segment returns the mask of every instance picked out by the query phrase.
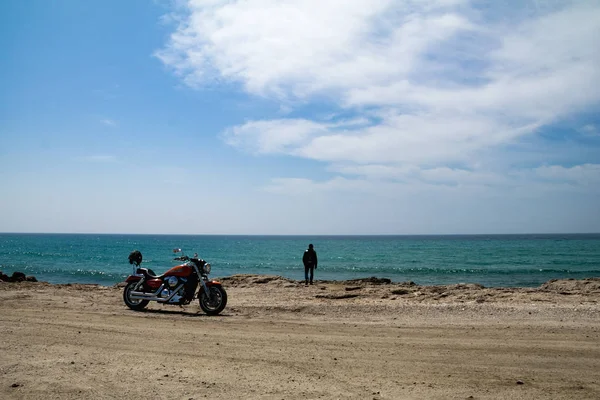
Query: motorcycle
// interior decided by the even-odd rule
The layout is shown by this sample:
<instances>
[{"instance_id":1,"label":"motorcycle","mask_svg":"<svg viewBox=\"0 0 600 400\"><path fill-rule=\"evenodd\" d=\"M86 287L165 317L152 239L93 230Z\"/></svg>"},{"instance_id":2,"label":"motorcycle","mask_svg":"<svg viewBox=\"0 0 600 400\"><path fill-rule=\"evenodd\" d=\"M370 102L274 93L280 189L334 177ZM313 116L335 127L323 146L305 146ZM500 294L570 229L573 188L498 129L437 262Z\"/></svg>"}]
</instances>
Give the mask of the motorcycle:
<instances>
[{"instance_id":1,"label":"motorcycle","mask_svg":"<svg viewBox=\"0 0 600 400\"><path fill-rule=\"evenodd\" d=\"M125 303L130 309L138 311L142 310L152 301L164 304L185 305L197 298L201 308L207 315L217 315L225 308L227 301L227 294L220 282L208 279L208 275L211 271L211 265L198 257L197 253L191 258L187 256L179 249L174 249L173 253L181 253L175 260L183 261L183 264L172 267L162 275L156 275L151 269L139 267L142 261L142 253L136 250L129 255L129 261L134 271L126 280L126 285L123 292L123 298Z\"/></svg>"}]
</instances>

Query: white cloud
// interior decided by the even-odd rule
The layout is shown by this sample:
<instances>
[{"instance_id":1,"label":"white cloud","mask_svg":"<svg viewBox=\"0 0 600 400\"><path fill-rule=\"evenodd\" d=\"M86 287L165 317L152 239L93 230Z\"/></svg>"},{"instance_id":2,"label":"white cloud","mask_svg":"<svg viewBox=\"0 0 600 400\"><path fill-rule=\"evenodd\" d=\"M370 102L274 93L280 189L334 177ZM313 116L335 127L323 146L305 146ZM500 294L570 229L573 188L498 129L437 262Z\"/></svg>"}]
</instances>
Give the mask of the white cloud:
<instances>
[{"instance_id":1,"label":"white cloud","mask_svg":"<svg viewBox=\"0 0 600 400\"><path fill-rule=\"evenodd\" d=\"M111 119L102 119L100 122L105 125L111 127L115 127L117 126L117 122Z\"/></svg>"},{"instance_id":2,"label":"white cloud","mask_svg":"<svg viewBox=\"0 0 600 400\"><path fill-rule=\"evenodd\" d=\"M567 168L562 166L555 165L526 170L512 171L506 173L482 172L444 167L440 168L422 169L415 166L392 167L380 165L356 166L335 166L330 169L349 177L337 177L321 181L301 178L274 178L266 188L269 192L292 197L313 197L317 195L338 193L343 196L363 194L369 196L374 196L376 202L380 198L405 199L409 196L427 195L442 199L447 195L484 198L492 198L509 197L525 199L537 198L547 200L546 196L552 193L568 193L572 195L579 195L583 193L600 195L600 164L584 164Z\"/></svg>"},{"instance_id":3,"label":"white cloud","mask_svg":"<svg viewBox=\"0 0 600 400\"><path fill-rule=\"evenodd\" d=\"M414 187L443 186L480 187L496 186L497 187L506 187L518 185L519 181L516 176L512 176L495 172L483 172L457 168L442 167L430 168L420 168L414 165L400 165L394 166L369 164L371 165L334 165L330 169L341 174L369 181L382 182L393 182Z\"/></svg>"},{"instance_id":4,"label":"white cloud","mask_svg":"<svg viewBox=\"0 0 600 400\"><path fill-rule=\"evenodd\" d=\"M584 164L571 167L566 167L557 165L538 167L535 171L538 176L547 180L554 181L572 183L580 185L593 187L597 190L600 190L600 164Z\"/></svg>"},{"instance_id":5,"label":"white cloud","mask_svg":"<svg viewBox=\"0 0 600 400\"><path fill-rule=\"evenodd\" d=\"M324 125L310 121L301 119L287 119L285 120L259 121L252 121L240 126L233 127L224 132L223 137L226 142L232 146L244 148L254 153L278 153L287 152L317 135L326 133L327 129Z\"/></svg>"},{"instance_id":6,"label":"white cloud","mask_svg":"<svg viewBox=\"0 0 600 400\"><path fill-rule=\"evenodd\" d=\"M293 196L303 195L308 196L318 193L329 192L339 192L358 191L362 192L372 186L369 182L362 180L342 178L338 177L327 181L317 182L309 179L299 178L273 178L271 184L264 188L269 192Z\"/></svg>"},{"instance_id":7,"label":"white cloud","mask_svg":"<svg viewBox=\"0 0 600 400\"><path fill-rule=\"evenodd\" d=\"M484 117L475 116L469 119L451 115L415 115L400 114L386 116L380 124L364 126L370 123L366 118L331 123L317 122L304 119L284 119L264 121L253 121L228 129L224 135L226 143L256 153L284 153L319 160L335 162L379 163L421 163L461 161L482 148L504 143L518 136L535 130L538 126L534 124L514 127L499 122L493 123Z\"/></svg>"},{"instance_id":8,"label":"white cloud","mask_svg":"<svg viewBox=\"0 0 600 400\"><path fill-rule=\"evenodd\" d=\"M593 124L585 124L580 130L584 135L591 136L600 136L600 130Z\"/></svg>"},{"instance_id":9,"label":"white cloud","mask_svg":"<svg viewBox=\"0 0 600 400\"><path fill-rule=\"evenodd\" d=\"M351 87L366 86L398 79L410 72L413 64L428 46L470 26L465 18L453 12L452 6L461 2L438 1L420 2L398 2L390 0L332 0L325 2L314 0L284 1L272 0L250 1L192 1L188 3L187 15L172 35L169 44L156 55L175 70L189 85L200 85L223 79L241 83L251 93L266 95L305 97L323 90L338 89L344 91Z\"/></svg>"},{"instance_id":10,"label":"white cloud","mask_svg":"<svg viewBox=\"0 0 600 400\"><path fill-rule=\"evenodd\" d=\"M295 101L308 102L313 98L326 99L344 115L351 115L346 121L333 121L312 115L296 118L250 121L227 129L222 138L231 145L256 154L284 154L330 162L330 170L343 174L354 173L366 179L412 179L427 183L507 184L506 172L481 169L482 157L503 157L505 148L557 121L600 105L600 60L600 3L587 1L509 2L444 1L342 0L331 1L303 0L190 0L176 18L177 26L166 46L155 54L192 88L232 81L251 94L284 102L286 113ZM550 173L544 168L526 176L531 179Z\"/></svg>"}]
</instances>

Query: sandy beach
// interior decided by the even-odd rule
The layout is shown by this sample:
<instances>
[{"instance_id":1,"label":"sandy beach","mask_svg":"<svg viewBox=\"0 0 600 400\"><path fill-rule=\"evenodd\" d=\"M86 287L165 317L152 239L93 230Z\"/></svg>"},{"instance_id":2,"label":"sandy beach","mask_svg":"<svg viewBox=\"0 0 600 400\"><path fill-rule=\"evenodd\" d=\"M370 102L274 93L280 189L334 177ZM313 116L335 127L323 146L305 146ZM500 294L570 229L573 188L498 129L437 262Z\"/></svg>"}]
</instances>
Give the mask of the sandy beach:
<instances>
[{"instance_id":1,"label":"sandy beach","mask_svg":"<svg viewBox=\"0 0 600 400\"><path fill-rule=\"evenodd\" d=\"M196 302L184 307L151 304L146 312L132 312L122 303L121 288L90 285L52 285L45 283L0 283L0 399L117 399L126 398L203 399L506 399L600 399L600 279L551 281L537 288L484 288L478 285L420 286L409 282L392 284L379 281L318 282L311 286L276 276L235 276L221 280L228 292L229 302L221 316L209 317L201 312Z\"/></svg>"}]
</instances>

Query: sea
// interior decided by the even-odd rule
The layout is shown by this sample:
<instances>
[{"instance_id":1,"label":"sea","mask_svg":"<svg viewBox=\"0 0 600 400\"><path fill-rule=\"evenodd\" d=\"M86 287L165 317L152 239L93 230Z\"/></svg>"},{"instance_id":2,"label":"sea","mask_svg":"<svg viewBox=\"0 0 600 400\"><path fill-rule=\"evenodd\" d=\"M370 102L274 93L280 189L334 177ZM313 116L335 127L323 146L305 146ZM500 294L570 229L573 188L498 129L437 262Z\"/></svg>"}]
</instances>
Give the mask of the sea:
<instances>
[{"instance_id":1,"label":"sea","mask_svg":"<svg viewBox=\"0 0 600 400\"><path fill-rule=\"evenodd\" d=\"M247 236L225 235L152 235L130 234L28 234L0 233L0 270L9 275L16 271L35 276L38 280L53 283L87 283L111 286L123 281L133 270L127 259L131 251L138 250L143 254L143 266L160 273L179 263L174 258L173 249L179 248L189 256L197 255L212 264L212 278L225 277L237 274L277 275L296 280L304 279L302 256L309 243L313 243L318 255L318 267L315 273L316 280L347 280L372 277L387 278L395 282L411 281L420 285L442 285L462 283L475 283L490 287L535 287L551 279L600 277L600 234L465 235L423 236Z\"/></svg>"}]
</instances>

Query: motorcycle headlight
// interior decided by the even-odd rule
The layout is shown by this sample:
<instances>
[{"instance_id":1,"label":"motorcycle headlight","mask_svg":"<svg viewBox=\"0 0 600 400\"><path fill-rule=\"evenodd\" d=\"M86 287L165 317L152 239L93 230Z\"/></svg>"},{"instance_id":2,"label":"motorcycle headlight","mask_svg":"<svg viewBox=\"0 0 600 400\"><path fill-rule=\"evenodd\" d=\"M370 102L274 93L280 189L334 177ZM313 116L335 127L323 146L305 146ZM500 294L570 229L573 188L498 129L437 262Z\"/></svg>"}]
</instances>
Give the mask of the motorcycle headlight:
<instances>
[{"instance_id":1,"label":"motorcycle headlight","mask_svg":"<svg viewBox=\"0 0 600 400\"><path fill-rule=\"evenodd\" d=\"M204 272L207 274L209 274L211 270L211 265L210 263L206 263L204 266Z\"/></svg>"}]
</instances>

